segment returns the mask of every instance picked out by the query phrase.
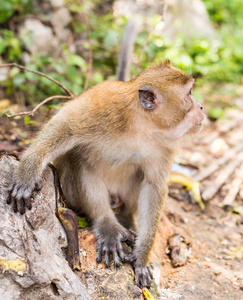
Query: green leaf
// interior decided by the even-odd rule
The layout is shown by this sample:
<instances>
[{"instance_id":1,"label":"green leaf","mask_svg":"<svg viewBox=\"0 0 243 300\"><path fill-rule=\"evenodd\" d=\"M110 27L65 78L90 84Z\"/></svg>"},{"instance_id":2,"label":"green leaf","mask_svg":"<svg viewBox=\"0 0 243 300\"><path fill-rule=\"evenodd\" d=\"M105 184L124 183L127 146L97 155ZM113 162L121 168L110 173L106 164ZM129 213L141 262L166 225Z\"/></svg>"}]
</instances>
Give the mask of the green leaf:
<instances>
[{"instance_id":1,"label":"green leaf","mask_svg":"<svg viewBox=\"0 0 243 300\"><path fill-rule=\"evenodd\" d=\"M61 74L65 74L67 69L67 67L66 62L65 64L62 60L58 60L53 66L57 72Z\"/></svg>"},{"instance_id":2,"label":"green leaf","mask_svg":"<svg viewBox=\"0 0 243 300\"><path fill-rule=\"evenodd\" d=\"M80 229L81 228L85 228L89 225L87 221L83 218L79 216L78 217L78 221Z\"/></svg>"},{"instance_id":3,"label":"green leaf","mask_svg":"<svg viewBox=\"0 0 243 300\"><path fill-rule=\"evenodd\" d=\"M7 44L5 40L0 36L0 54L4 53L5 49L7 48Z\"/></svg>"},{"instance_id":4,"label":"green leaf","mask_svg":"<svg viewBox=\"0 0 243 300\"><path fill-rule=\"evenodd\" d=\"M77 69L73 66L69 66L67 72L67 78L70 80L75 82L78 77L78 73Z\"/></svg>"},{"instance_id":5,"label":"green leaf","mask_svg":"<svg viewBox=\"0 0 243 300\"><path fill-rule=\"evenodd\" d=\"M15 10L12 3L10 2L12 1L6 0L1 0L0 3L0 23L2 23L9 19L13 14Z\"/></svg>"},{"instance_id":6,"label":"green leaf","mask_svg":"<svg viewBox=\"0 0 243 300\"><path fill-rule=\"evenodd\" d=\"M32 120L30 120L30 117L26 116L25 118L24 116L24 121L26 125L30 124L31 125L36 124L36 121Z\"/></svg>"},{"instance_id":7,"label":"green leaf","mask_svg":"<svg viewBox=\"0 0 243 300\"><path fill-rule=\"evenodd\" d=\"M75 65L79 67L84 68L86 67L86 63L84 59L81 56L74 54L72 55L67 56L67 61L69 65Z\"/></svg>"},{"instance_id":8,"label":"green leaf","mask_svg":"<svg viewBox=\"0 0 243 300\"><path fill-rule=\"evenodd\" d=\"M95 72L94 77L95 82L99 83L104 81L104 77L103 77L102 73L98 72Z\"/></svg>"},{"instance_id":9,"label":"green leaf","mask_svg":"<svg viewBox=\"0 0 243 300\"><path fill-rule=\"evenodd\" d=\"M225 115L224 110L222 108L218 107L213 107L209 109L209 114L211 118L215 119L219 119L224 117Z\"/></svg>"},{"instance_id":10,"label":"green leaf","mask_svg":"<svg viewBox=\"0 0 243 300\"><path fill-rule=\"evenodd\" d=\"M57 104L53 104L46 106L50 109L54 109L59 110L61 109L61 106Z\"/></svg>"}]
</instances>

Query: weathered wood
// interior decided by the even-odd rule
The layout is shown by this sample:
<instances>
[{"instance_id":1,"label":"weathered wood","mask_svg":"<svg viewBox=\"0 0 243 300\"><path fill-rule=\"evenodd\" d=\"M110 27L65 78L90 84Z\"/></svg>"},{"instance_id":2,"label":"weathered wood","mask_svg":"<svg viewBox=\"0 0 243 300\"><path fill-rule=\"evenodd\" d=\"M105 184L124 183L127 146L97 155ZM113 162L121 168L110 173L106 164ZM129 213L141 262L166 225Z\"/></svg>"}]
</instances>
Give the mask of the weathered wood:
<instances>
[{"instance_id":1,"label":"weathered wood","mask_svg":"<svg viewBox=\"0 0 243 300\"><path fill-rule=\"evenodd\" d=\"M243 153L239 153L236 158L229 163L226 167L222 169L216 178L212 183L211 186L207 187L207 189L203 192L202 197L204 201L210 200L217 192L220 188L226 181L231 175L240 164L241 166L241 164L243 160Z\"/></svg>"},{"instance_id":2,"label":"weathered wood","mask_svg":"<svg viewBox=\"0 0 243 300\"><path fill-rule=\"evenodd\" d=\"M240 167L237 171L234 180L231 182L229 190L224 199L223 204L225 206L231 206L233 203L236 197L240 190L243 180L243 165L242 163Z\"/></svg>"},{"instance_id":3,"label":"weathered wood","mask_svg":"<svg viewBox=\"0 0 243 300\"><path fill-rule=\"evenodd\" d=\"M243 151L243 140L242 142L238 144L232 148L227 151L225 155L220 158L212 164L207 167L197 174L194 179L197 181L201 181L208 177L220 168L220 167L228 162L235 157L238 152Z\"/></svg>"},{"instance_id":4,"label":"weathered wood","mask_svg":"<svg viewBox=\"0 0 243 300\"><path fill-rule=\"evenodd\" d=\"M43 186L42 190L34 195L33 205L31 210L22 215L13 212L12 206L7 204L6 200L8 196L8 189L14 170L18 163L15 158L8 156L2 156L0 159L0 262L3 262L0 270L4 267L4 263L9 265L11 268L0 274L0 298L6 300L37 299L78 299L85 300L90 298L86 289L78 276L70 268L62 250L67 244L66 235L59 221L55 215L55 196L52 172L48 169L44 172L43 179ZM20 272L14 270L11 263L18 261L23 261L23 267Z\"/></svg>"}]
</instances>

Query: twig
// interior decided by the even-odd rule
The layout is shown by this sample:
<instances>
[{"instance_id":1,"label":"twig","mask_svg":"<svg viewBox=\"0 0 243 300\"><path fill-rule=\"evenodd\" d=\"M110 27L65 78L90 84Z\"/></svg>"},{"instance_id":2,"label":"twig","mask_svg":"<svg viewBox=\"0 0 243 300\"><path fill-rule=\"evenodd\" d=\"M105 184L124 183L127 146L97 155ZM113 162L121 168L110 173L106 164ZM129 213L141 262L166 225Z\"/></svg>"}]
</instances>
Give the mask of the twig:
<instances>
[{"instance_id":1,"label":"twig","mask_svg":"<svg viewBox=\"0 0 243 300\"><path fill-rule=\"evenodd\" d=\"M74 97L74 95L64 86L58 81L51 77L41 72L32 70L25 67L21 65L14 63L7 63L9 64L4 64L0 65L0 68L11 67L16 67L20 69L25 71L34 73L45 77L54 82L62 88L70 97Z\"/></svg>"},{"instance_id":2,"label":"twig","mask_svg":"<svg viewBox=\"0 0 243 300\"><path fill-rule=\"evenodd\" d=\"M243 141L232 148L228 151L227 151L225 155L220 158L213 164L208 167L198 174L196 175L194 179L197 181L201 181L206 178L208 177L217 170L223 165L227 163L230 159L234 158L237 153L243 150Z\"/></svg>"},{"instance_id":3,"label":"twig","mask_svg":"<svg viewBox=\"0 0 243 300\"><path fill-rule=\"evenodd\" d=\"M243 159L243 154L242 152L237 155L236 159L235 159L228 164L219 174L216 179L217 180L214 180L211 186L210 186L203 192L202 197L204 201L210 200L217 192L220 188L226 181L231 175L237 167L238 165L242 163Z\"/></svg>"},{"instance_id":4,"label":"twig","mask_svg":"<svg viewBox=\"0 0 243 300\"><path fill-rule=\"evenodd\" d=\"M224 199L223 204L225 206L231 206L233 203L240 189L241 185L243 181L243 164L241 164L241 167L236 171L236 175L234 179L230 185L230 186L229 190Z\"/></svg>"},{"instance_id":5,"label":"twig","mask_svg":"<svg viewBox=\"0 0 243 300\"><path fill-rule=\"evenodd\" d=\"M33 116L36 111L43 105L47 102L53 99L59 98L66 99L70 99L74 98L70 96L66 96L56 95L57 96L52 96L47 98L37 105L33 110L29 111L22 112L11 115L6 114L8 118L12 118L18 116Z\"/></svg>"}]
</instances>

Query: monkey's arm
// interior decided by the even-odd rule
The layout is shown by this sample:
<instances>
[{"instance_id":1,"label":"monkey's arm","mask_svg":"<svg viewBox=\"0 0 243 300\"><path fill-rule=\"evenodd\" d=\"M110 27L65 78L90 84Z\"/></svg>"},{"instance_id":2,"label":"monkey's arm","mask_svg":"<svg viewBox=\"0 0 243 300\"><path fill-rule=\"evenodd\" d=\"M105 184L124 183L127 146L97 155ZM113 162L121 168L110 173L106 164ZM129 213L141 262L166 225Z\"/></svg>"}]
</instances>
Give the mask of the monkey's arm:
<instances>
[{"instance_id":1,"label":"monkey's arm","mask_svg":"<svg viewBox=\"0 0 243 300\"><path fill-rule=\"evenodd\" d=\"M25 207L31 210L31 197L34 190L40 190L42 186L41 183L41 176L43 171L49 162L70 149L75 146L75 139L67 119L62 114L58 114L48 122L32 144L23 155L17 168L15 169L12 183L9 189L10 193L9 197L7 201L9 203L13 202L13 208L15 212L19 211L22 215L25 211Z\"/></svg>"}]
</instances>

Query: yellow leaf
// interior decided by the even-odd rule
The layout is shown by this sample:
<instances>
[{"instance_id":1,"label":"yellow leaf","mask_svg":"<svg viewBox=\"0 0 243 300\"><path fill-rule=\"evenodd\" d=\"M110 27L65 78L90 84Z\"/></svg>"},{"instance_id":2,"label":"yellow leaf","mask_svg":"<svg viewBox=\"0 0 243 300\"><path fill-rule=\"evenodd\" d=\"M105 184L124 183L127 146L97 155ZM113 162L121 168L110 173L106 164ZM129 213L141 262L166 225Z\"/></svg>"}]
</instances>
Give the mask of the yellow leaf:
<instances>
[{"instance_id":1,"label":"yellow leaf","mask_svg":"<svg viewBox=\"0 0 243 300\"><path fill-rule=\"evenodd\" d=\"M145 298L149 300L155 300L155 299L152 294L151 294L147 288L143 288L142 291L144 295Z\"/></svg>"},{"instance_id":2,"label":"yellow leaf","mask_svg":"<svg viewBox=\"0 0 243 300\"><path fill-rule=\"evenodd\" d=\"M174 183L178 183L183 185L186 187L187 191L191 190L194 198L202 210L206 209L205 208L205 206L201 198L200 189L201 184L200 182L196 182L193 178L185 175L181 173L171 172L170 177L170 182Z\"/></svg>"}]
</instances>

